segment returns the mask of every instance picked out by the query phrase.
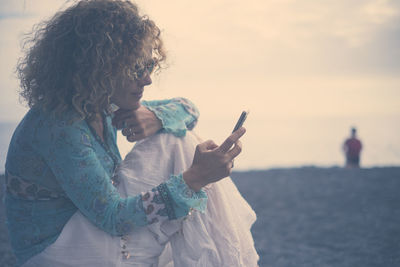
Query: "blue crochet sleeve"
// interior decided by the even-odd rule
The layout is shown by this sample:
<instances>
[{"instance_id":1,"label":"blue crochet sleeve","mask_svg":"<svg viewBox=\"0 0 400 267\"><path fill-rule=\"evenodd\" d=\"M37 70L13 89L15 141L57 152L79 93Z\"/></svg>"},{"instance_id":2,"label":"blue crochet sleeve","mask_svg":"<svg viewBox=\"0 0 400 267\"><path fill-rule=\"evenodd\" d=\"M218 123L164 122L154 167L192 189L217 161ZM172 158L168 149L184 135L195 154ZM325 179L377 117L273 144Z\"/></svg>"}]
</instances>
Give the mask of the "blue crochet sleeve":
<instances>
[{"instance_id":1,"label":"blue crochet sleeve","mask_svg":"<svg viewBox=\"0 0 400 267\"><path fill-rule=\"evenodd\" d=\"M134 227L147 225L161 220L174 219L187 215L190 208L203 210L207 197L204 192L192 192L186 185L181 177L172 177L166 182L149 191L138 195L125 198L121 197L111 182L109 173L103 168L102 159L98 157L90 139L94 137L82 122L69 125L58 121L52 122L44 121L36 130L34 145L48 165L67 196L74 204L90 221L103 230L113 235L122 235L131 231Z\"/></svg>"},{"instance_id":2,"label":"blue crochet sleeve","mask_svg":"<svg viewBox=\"0 0 400 267\"><path fill-rule=\"evenodd\" d=\"M150 110L154 112L157 117L162 121L164 131L173 134L178 137L185 136L187 130L192 130L197 123L199 116L199 112L196 106L189 100L185 98L174 98L166 100L142 101L142 105L146 107Z\"/></svg>"}]
</instances>

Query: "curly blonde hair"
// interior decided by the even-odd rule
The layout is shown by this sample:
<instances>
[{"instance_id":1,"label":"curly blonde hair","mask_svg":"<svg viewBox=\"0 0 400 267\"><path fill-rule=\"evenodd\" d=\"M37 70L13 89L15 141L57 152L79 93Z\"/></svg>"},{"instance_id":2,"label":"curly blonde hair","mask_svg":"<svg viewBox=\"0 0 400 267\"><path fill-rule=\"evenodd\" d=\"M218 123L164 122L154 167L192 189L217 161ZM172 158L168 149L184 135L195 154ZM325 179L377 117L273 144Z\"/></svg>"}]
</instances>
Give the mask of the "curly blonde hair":
<instances>
[{"instance_id":1,"label":"curly blonde hair","mask_svg":"<svg viewBox=\"0 0 400 267\"><path fill-rule=\"evenodd\" d=\"M139 66L143 66L148 58L150 48L158 71L166 57L162 41L160 37L160 29L146 16L140 15L137 6L129 1L113 0L82 0L63 11L56 13L50 20L42 22L35 26L24 42L25 56L20 59L17 66L17 73L20 80L21 88L20 94L30 107L38 106L56 115L75 108L79 115L80 119L92 118L95 113L107 109L110 103L110 98L118 86L119 82L131 78Z\"/></svg>"}]
</instances>

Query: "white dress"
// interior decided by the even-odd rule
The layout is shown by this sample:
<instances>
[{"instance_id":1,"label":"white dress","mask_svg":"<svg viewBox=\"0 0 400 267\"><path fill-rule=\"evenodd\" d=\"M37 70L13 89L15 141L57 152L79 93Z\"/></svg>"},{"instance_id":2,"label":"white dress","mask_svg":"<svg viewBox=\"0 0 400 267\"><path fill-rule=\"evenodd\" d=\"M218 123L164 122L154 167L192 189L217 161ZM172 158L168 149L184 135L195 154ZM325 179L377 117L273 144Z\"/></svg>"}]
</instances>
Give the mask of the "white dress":
<instances>
[{"instance_id":1,"label":"white dress","mask_svg":"<svg viewBox=\"0 0 400 267\"><path fill-rule=\"evenodd\" d=\"M250 229L256 218L255 213L240 194L230 178L226 178L205 188L208 196L207 208L205 213L195 212L182 219L157 223L144 227L138 227L131 233L122 237L112 236L96 227L78 211L68 221L57 240L43 251L26 262L23 267L42 266L72 267L86 267L90 266L103 267L149 266L177 267L200 266L214 267L257 266L258 257L254 244ZM185 170L191 165L195 149L200 140L192 132L188 132L184 138L178 138L170 134L161 133L138 142L117 169L116 173L119 178L118 190L122 196L136 195L149 190L168 179L170 174L178 174Z\"/></svg>"}]
</instances>

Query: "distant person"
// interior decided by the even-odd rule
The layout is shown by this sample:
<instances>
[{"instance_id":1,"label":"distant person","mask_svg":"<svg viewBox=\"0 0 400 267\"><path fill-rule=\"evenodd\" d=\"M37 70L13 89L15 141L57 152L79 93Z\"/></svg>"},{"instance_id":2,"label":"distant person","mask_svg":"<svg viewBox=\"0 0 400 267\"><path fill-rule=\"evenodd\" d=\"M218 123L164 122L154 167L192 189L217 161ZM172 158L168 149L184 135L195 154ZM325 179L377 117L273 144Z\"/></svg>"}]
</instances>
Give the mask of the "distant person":
<instances>
[{"instance_id":1,"label":"distant person","mask_svg":"<svg viewBox=\"0 0 400 267\"><path fill-rule=\"evenodd\" d=\"M344 142L343 146L343 150L345 154L346 158L346 168L359 168L360 166L360 153L362 149L362 145L361 141L357 138L357 129L353 127L352 129L351 127L351 136Z\"/></svg>"}]
</instances>

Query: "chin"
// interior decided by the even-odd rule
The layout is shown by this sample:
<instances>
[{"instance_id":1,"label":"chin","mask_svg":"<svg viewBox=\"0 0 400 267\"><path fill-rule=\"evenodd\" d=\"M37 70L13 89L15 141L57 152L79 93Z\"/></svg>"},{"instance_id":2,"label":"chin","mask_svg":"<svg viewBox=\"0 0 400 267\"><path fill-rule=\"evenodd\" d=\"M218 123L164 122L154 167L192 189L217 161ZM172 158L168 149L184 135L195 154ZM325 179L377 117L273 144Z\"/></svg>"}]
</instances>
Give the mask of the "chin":
<instances>
[{"instance_id":1,"label":"chin","mask_svg":"<svg viewBox=\"0 0 400 267\"><path fill-rule=\"evenodd\" d=\"M138 102L134 105L133 106L131 109L135 110L139 109L141 105L140 102Z\"/></svg>"},{"instance_id":2,"label":"chin","mask_svg":"<svg viewBox=\"0 0 400 267\"><path fill-rule=\"evenodd\" d=\"M121 109L130 110L135 110L139 109L141 105L140 102L136 101L135 102L124 105L121 105L120 107Z\"/></svg>"},{"instance_id":3,"label":"chin","mask_svg":"<svg viewBox=\"0 0 400 267\"><path fill-rule=\"evenodd\" d=\"M112 102L115 104L121 109L126 110L135 110L141 107L140 99L136 98L131 98L129 99L128 97L124 99L116 99ZM117 101L120 100L122 101Z\"/></svg>"}]
</instances>

